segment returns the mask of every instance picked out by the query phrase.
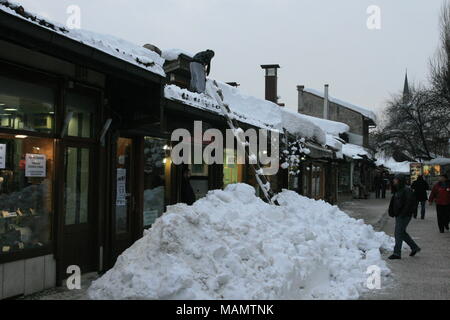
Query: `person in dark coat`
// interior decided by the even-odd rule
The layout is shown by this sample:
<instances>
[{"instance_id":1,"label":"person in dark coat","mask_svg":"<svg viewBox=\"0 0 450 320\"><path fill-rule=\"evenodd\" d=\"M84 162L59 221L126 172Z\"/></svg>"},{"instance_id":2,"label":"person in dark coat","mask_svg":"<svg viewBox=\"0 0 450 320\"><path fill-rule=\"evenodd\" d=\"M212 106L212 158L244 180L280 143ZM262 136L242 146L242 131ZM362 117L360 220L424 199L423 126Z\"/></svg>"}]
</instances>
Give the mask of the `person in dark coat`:
<instances>
[{"instance_id":1,"label":"person in dark coat","mask_svg":"<svg viewBox=\"0 0 450 320\"><path fill-rule=\"evenodd\" d=\"M423 220L425 217L426 206L426 202L428 198L427 191L429 189L429 185L428 184L424 179L422 175L419 175L417 179L417 180L412 183L411 187L415 194L416 198L416 199L421 205L421 219ZM417 210L414 215L414 218L417 218Z\"/></svg>"},{"instance_id":2,"label":"person in dark coat","mask_svg":"<svg viewBox=\"0 0 450 320\"><path fill-rule=\"evenodd\" d=\"M407 232L407 227L411 220L414 213L417 209L417 202L413 191L407 186L403 177L399 176L394 178L393 183L395 187L395 192L391 199L389 207L389 215L395 218L395 245L393 254L388 259L401 259L401 252L403 241L405 241L412 250L410 256L415 256L421 249L414 241Z\"/></svg>"},{"instance_id":3,"label":"person in dark coat","mask_svg":"<svg viewBox=\"0 0 450 320\"><path fill-rule=\"evenodd\" d=\"M389 183L389 179L386 177L385 173L382 173L381 178L381 198L384 199L386 198L386 193L387 187Z\"/></svg>"},{"instance_id":4,"label":"person in dark coat","mask_svg":"<svg viewBox=\"0 0 450 320\"><path fill-rule=\"evenodd\" d=\"M444 233L444 229L449 230L450 216L450 182L447 175L445 173L439 177L439 181L433 188L430 195L429 199L430 205L434 202L436 202L436 206L438 222L438 226L441 233Z\"/></svg>"},{"instance_id":5,"label":"person in dark coat","mask_svg":"<svg viewBox=\"0 0 450 320\"><path fill-rule=\"evenodd\" d=\"M183 167L183 170L181 182L181 194L180 198L182 203L187 203L185 204L191 205L196 201L196 197L193 189L190 182L190 171L187 167Z\"/></svg>"},{"instance_id":6,"label":"person in dark coat","mask_svg":"<svg viewBox=\"0 0 450 320\"><path fill-rule=\"evenodd\" d=\"M381 195L381 185L383 180L380 174L377 174L374 179L374 183L375 195L376 199L379 199Z\"/></svg>"},{"instance_id":7,"label":"person in dark coat","mask_svg":"<svg viewBox=\"0 0 450 320\"><path fill-rule=\"evenodd\" d=\"M210 75L211 67L211 61L215 54L213 50L208 50L197 53L195 56L194 54L193 60L190 64L191 77L190 90L194 92L201 93L205 92L206 86L206 76Z\"/></svg>"}]
</instances>

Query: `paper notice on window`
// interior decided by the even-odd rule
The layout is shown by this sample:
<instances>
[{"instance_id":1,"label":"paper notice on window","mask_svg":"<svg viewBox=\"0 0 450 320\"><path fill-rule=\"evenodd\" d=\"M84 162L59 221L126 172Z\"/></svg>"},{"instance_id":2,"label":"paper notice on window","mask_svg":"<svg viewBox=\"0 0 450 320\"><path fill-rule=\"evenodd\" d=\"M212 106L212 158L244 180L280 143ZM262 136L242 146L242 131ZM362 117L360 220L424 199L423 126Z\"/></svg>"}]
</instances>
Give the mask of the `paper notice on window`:
<instances>
[{"instance_id":1,"label":"paper notice on window","mask_svg":"<svg viewBox=\"0 0 450 320\"><path fill-rule=\"evenodd\" d=\"M126 190L126 177L127 173L126 169L121 168L117 168L117 176L116 183L117 187L116 196L116 206L125 206L127 205L126 196L127 195Z\"/></svg>"},{"instance_id":2,"label":"paper notice on window","mask_svg":"<svg viewBox=\"0 0 450 320\"><path fill-rule=\"evenodd\" d=\"M27 177L34 177L45 178L46 176L46 155L42 154L26 154L26 158L25 175Z\"/></svg>"},{"instance_id":3,"label":"paper notice on window","mask_svg":"<svg viewBox=\"0 0 450 320\"><path fill-rule=\"evenodd\" d=\"M0 144L0 169L5 169L6 167L6 144Z\"/></svg>"}]
</instances>

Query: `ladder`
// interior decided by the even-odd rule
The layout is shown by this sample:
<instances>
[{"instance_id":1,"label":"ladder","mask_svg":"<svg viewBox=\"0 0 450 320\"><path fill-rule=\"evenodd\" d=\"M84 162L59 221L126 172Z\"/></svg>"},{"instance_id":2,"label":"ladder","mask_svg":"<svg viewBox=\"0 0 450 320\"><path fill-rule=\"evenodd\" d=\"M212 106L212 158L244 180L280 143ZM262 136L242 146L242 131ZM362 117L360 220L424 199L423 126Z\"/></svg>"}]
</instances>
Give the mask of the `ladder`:
<instances>
[{"instance_id":1,"label":"ladder","mask_svg":"<svg viewBox=\"0 0 450 320\"><path fill-rule=\"evenodd\" d=\"M245 141L244 132L235 119L231 114L231 111L228 105L224 102L224 98L222 90L219 87L216 81L217 80L213 80L214 90L209 90L208 94L214 98L221 109L222 113L226 120L229 128L231 129L236 139L238 144L244 149L245 153L247 159L255 159L256 155L250 154L248 147L248 143ZM254 164L249 161L249 163L255 175L256 180L264 195L265 200L270 204L276 204L276 195L272 192L269 180L263 173L263 169L261 167L258 162Z\"/></svg>"}]
</instances>

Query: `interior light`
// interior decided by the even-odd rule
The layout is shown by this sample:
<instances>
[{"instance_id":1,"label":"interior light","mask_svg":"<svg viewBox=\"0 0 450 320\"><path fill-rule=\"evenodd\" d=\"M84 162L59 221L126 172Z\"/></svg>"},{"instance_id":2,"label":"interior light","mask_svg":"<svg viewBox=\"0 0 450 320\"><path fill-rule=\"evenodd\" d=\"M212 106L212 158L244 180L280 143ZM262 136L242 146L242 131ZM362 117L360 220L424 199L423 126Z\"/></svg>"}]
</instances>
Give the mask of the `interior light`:
<instances>
[{"instance_id":1,"label":"interior light","mask_svg":"<svg viewBox=\"0 0 450 320\"><path fill-rule=\"evenodd\" d=\"M20 139L24 139L28 137L27 135L15 135L15 138Z\"/></svg>"},{"instance_id":2,"label":"interior light","mask_svg":"<svg viewBox=\"0 0 450 320\"><path fill-rule=\"evenodd\" d=\"M6 108L3 110L8 111L16 111L19 109L15 108Z\"/></svg>"}]
</instances>

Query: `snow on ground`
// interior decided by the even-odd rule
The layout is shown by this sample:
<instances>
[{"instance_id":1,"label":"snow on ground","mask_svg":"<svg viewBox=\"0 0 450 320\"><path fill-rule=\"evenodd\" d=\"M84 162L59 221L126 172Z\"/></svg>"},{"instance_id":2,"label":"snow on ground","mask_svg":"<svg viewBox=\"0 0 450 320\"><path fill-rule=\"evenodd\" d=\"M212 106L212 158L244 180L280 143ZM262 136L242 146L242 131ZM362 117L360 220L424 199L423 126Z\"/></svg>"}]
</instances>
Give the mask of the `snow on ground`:
<instances>
[{"instance_id":1,"label":"snow on ground","mask_svg":"<svg viewBox=\"0 0 450 320\"><path fill-rule=\"evenodd\" d=\"M155 52L122 39L109 35L100 34L82 29L69 29L62 25L51 21L48 19L26 11L22 14L18 14L14 9L20 7L20 3L4 0L0 0L0 10L20 18L65 37L69 38L101 51L115 57L126 61L165 78L165 73L163 67L164 59Z\"/></svg>"},{"instance_id":2,"label":"snow on ground","mask_svg":"<svg viewBox=\"0 0 450 320\"><path fill-rule=\"evenodd\" d=\"M380 254L380 249L392 249L393 240L384 233L375 232L372 227L350 217L335 206L303 197L291 191L283 191L278 198L280 206L269 205L255 196L255 190L247 184L233 184L222 190L210 191L207 196L190 206L179 204L168 207L167 211L146 234L119 257L114 267L93 283L87 293L91 299L318 299L356 299L363 292L367 277L367 266L376 265L381 268L383 277L390 273Z\"/></svg>"}]
</instances>

